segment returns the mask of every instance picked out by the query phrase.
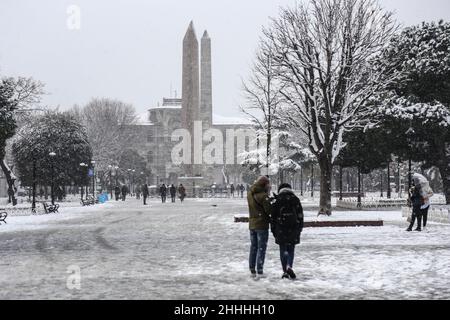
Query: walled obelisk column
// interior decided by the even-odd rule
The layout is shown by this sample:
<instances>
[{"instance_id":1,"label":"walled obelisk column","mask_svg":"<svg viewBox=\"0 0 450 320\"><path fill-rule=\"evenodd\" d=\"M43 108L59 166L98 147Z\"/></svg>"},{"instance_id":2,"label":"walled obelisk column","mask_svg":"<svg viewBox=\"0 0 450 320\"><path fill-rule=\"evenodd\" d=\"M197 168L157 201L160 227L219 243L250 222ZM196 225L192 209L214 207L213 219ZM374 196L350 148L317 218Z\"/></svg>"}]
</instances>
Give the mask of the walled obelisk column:
<instances>
[{"instance_id":1,"label":"walled obelisk column","mask_svg":"<svg viewBox=\"0 0 450 320\"><path fill-rule=\"evenodd\" d=\"M194 176L194 170L194 121L199 120L199 46L194 27L193 22L191 22L185 35L183 42L183 53L182 88L182 126L189 131L191 135L191 165L185 165L185 172L186 176Z\"/></svg>"},{"instance_id":2,"label":"walled obelisk column","mask_svg":"<svg viewBox=\"0 0 450 320\"><path fill-rule=\"evenodd\" d=\"M200 80L201 84L200 88L201 92L200 97L200 118L203 123L203 129L209 129L212 125L212 67L211 56L211 40L209 36L207 31L205 31L201 40L201 76Z\"/></svg>"}]
</instances>

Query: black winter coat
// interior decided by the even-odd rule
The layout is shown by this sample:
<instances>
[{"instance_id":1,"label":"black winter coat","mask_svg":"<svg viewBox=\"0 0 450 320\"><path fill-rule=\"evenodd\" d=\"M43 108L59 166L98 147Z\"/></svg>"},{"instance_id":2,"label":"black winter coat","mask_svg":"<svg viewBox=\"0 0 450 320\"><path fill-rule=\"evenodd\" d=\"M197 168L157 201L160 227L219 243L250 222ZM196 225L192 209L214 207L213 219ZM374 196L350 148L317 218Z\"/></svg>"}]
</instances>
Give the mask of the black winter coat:
<instances>
[{"instance_id":1,"label":"black winter coat","mask_svg":"<svg viewBox=\"0 0 450 320\"><path fill-rule=\"evenodd\" d=\"M142 190L141 190L144 197L148 197L149 195L148 185L146 184L142 186Z\"/></svg>"},{"instance_id":2,"label":"black winter coat","mask_svg":"<svg viewBox=\"0 0 450 320\"><path fill-rule=\"evenodd\" d=\"M272 206L271 223L271 230L274 236L276 244L283 245L296 245L300 243L300 238L304 223L303 209L299 198L294 194L292 190L287 188L281 190ZM287 213L293 212L293 221L287 222L285 218Z\"/></svg>"},{"instance_id":3,"label":"black winter coat","mask_svg":"<svg viewBox=\"0 0 450 320\"><path fill-rule=\"evenodd\" d=\"M420 191L420 188L416 187L413 187L411 191L411 193L410 200L413 207L414 208L421 207L423 203L423 198Z\"/></svg>"}]
</instances>

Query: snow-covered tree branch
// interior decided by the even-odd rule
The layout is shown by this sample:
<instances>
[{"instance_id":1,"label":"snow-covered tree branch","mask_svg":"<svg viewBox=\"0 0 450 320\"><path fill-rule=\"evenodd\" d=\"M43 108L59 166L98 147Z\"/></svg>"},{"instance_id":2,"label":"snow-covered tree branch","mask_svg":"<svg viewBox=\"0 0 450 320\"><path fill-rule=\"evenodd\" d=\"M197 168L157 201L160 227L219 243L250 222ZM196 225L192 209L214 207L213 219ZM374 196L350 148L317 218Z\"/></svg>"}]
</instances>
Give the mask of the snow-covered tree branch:
<instances>
[{"instance_id":1,"label":"snow-covered tree branch","mask_svg":"<svg viewBox=\"0 0 450 320\"><path fill-rule=\"evenodd\" d=\"M277 78L282 84L280 91L287 103L280 115L283 116L286 124L298 128L307 136L309 148L317 158L321 169L321 195L320 214L331 214L331 180L333 163L345 145L342 138L345 131L350 130L370 114L366 103L373 94L391 81L378 69L373 67L371 63L385 47L397 29L390 12L384 12L376 0L311 0L309 5L299 4L295 7L282 9L279 17L272 20L271 26L263 30L265 38L275 56L273 68L277 73Z\"/></svg>"}]
</instances>

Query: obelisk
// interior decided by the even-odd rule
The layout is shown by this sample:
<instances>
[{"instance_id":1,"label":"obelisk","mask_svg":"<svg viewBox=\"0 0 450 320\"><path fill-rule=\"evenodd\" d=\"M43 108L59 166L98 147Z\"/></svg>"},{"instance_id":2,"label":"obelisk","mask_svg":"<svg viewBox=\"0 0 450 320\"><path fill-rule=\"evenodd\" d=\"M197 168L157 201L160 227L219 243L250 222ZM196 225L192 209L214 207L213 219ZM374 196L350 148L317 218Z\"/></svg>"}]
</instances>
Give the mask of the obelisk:
<instances>
[{"instance_id":1,"label":"obelisk","mask_svg":"<svg viewBox=\"0 0 450 320\"><path fill-rule=\"evenodd\" d=\"M209 129L212 125L212 81L211 44L211 40L207 32L206 29L201 40L201 61L200 100L200 118L203 123L203 129Z\"/></svg>"},{"instance_id":2,"label":"obelisk","mask_svg":"<svg viewBox=\"0 0 450 320\"><path fill-rule=\"evenodd\" d=\"M189 131L191 135L191 164L185 165L185 172L186 176L194 176L194 121L199 120L199 46L194 27L193 20L191 22L183 40L183 55L182 86L182 126Z\"/></svg>"}]
</instances>

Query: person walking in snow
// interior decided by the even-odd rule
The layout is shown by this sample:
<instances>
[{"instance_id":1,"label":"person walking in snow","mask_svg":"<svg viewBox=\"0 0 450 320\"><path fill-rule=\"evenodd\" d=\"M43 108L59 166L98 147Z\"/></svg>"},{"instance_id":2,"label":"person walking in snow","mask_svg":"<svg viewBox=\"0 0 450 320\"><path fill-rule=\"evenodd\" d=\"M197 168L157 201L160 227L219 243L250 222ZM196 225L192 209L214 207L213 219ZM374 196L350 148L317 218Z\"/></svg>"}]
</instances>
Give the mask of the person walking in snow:
<instances>
[{"instance_id":1,"label":"person walking in snow","mask_svg":"<svg viewBox=\"0 0 450 320\"><path fill-rule=\"evenodd\" d=\"M411 222L407 230L405 231L411 232L414 226L416 220L417 218L418 225L415 231L421 231L422 214L421 207L423 205L424 201L423 197L422 197L420 188L420 184L416 185L413 181L413 185L409 192L409 196L410 203L412 207L412 213Z\"/></svg>"},{"instance_id":2,"label":"person walking in snow","mask_svg":"<svg viewBox=\"0 0 450 320\"><path fill-rule=\"evenodd\" d=\"M116 185L114 190L115 194L115 197L116 201L119 201L120 196L121 192L121 190L120 186Z\"/></svg>"},{"instance_id":3,"label":"person walking in snow","mask_svg":"<svg viewBox=\"0 0 450 320\"><path fill-rule=\"evenodd\" d=\"M177 190L175 186L173 185L175 184L172 184L169 190L171 198L171 202L174 203L176 202L176 194Z\"/></svg>"},{"instance_id":4,"label":"person walking in snow","mask_svg":"<svg viewBox=\"0 0 450 320\"><path fill-rule=\"evenodd\" d=\"M250 247L249 262L249 267L252 277L264 276L264 264L269 234L269 227L271 212L271 206L269 198L270 186L270 180L265 176L260 176L251 188L247 196L249 212Z\"/></svg>"},{"instance_id":5,"label":"person walking in snow","mask_svg":"<svg viewBox=\"0 0 450 320\"><path fill-rule=\"evenodd\" d=\"M142 184L142 188L141 192L142 190L143 204L146 205L147 205L147 199L149 195L149 191L148 186L149 185L145 184L143 186Z\"/></svg>"},{"instance_id":6,"label":"person walking in snow","mask_svg":"<svg viewBox=\"0 0 450 320\"><path fill-rule=\"evenodd\" d=\"M166 188L165 184L162 184L160 188L160 194L162 202L163 203L167 202L166 201L167 193L167 186Z\"/></svg>"},{"instance_id":7,"label":"person walking in snow","mask_svg":"<svg viewBox=\"0 0 450 320\"><path fill-rule=\"evenodd\" d=\"M122 197L122 201L125 201L126 199L126 197L129 191L126 185L123 185L121 189Z\"/></svg>"},{"instance_id":8,"label":"person walking in snow","mask_svg":"<svg viewBox=\"0 0 450 320\"><path fill-rule=\"evenodd\" d=\"M282 279L296 279L296 275L293 270L293 266L295 250L295 246L300 243L300 238L304 223L303 209L299 198L293 193L291 185L287 184L281 184L278 190L278 194L275 198L276 202L272 204L271 225L271 230L275 239L275 243L279 245L280 253L280 257L283 273Z\"/></svg>"},{"instance_id":9,"label":"person walking in snow","mask_svg":"<svg viewBox=\"0 0 450 320\"><path fill-rule=\"evenodd\" d=\"M182 185L184 184L180 184L179 188L178 186L178 191L181 202L183 202L186 196L186 190L184 186Z\"/></svg>"},{"instance_id":10,"label":"person walking in snow","mask_svg":"<svg viewBox=\"0 0 450 320\"><path fill-rule=\"evenodd\" d=\"M135 190L136 195L136 199L139 200L140 200L142 187L143 186L139 185L136 187L136 192Z\"/></svg>"},{"instance_id":11,"label":"person walking in snow","mask_svg":"<svg viewBox=\"0 0 450 320\"><path fill-rule=\"evenodd\" d=\"M245 197L244 196L243 197L245 189L245 188L244 184L241 184L240 186L240 190L241 198Z\"/></svg>"},{"instance_id":12,"label":"person walking in snow","mask_svg":"<svg viewBox=\"0 0 450 320\"><path fill-rule=\"evenodd\" d=\"M420 195L420 208L413 208L413 213L412 222L415 216L417 217L418 223L418 227L415 231L425 231L426 229L428 217L428 213L430 206L430 198L434 195L433 191L430 186L429 182L422 174L414 173L412 177L413 183ZM408 231L411 231L414 224L413 222ZM423 220L423 227L422 229L421 222ZM414 216L414 210L415 209L416 213Z\"/></svg>"},{"instance_id":13,"label":"person walking in snow","mask_svg":"<svg viewBox=\"0 0 450 320\"><path fill-rule=\"evenodd\" d=\"M230 189L232 197L234 198L235 188L234 184L231 184Z\"/></svg>"}]
</instances>

